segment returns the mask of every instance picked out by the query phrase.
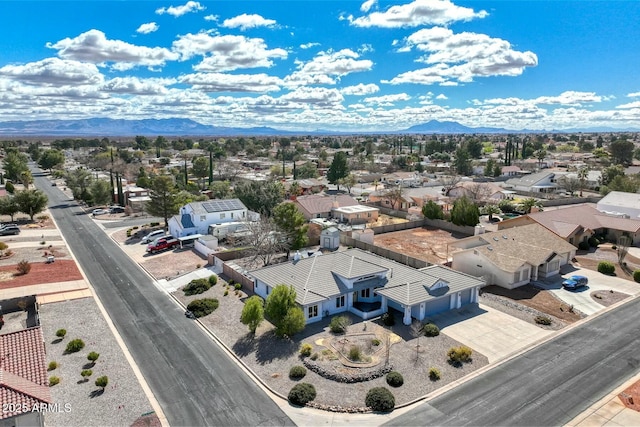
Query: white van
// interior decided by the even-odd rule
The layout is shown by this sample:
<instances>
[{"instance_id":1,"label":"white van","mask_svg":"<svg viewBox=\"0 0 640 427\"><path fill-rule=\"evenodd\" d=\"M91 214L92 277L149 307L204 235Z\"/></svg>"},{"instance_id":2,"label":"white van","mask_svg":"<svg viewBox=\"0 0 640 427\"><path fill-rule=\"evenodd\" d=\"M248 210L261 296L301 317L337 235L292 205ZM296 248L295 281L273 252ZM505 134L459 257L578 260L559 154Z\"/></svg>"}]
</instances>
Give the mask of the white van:
<instances>
[{"instance_id":1,"label":"white van","mask_svg":"<svg viewBox=\"0 0 640 427\"><path fill-rule=\"evenodd\" d=\"M157 238L164 236L166 234L164 230L162 228L161 230L157 230L152 232L148 234L144 237L142 238L141 243L149 243Z\"/></svg>"}]
</instances>

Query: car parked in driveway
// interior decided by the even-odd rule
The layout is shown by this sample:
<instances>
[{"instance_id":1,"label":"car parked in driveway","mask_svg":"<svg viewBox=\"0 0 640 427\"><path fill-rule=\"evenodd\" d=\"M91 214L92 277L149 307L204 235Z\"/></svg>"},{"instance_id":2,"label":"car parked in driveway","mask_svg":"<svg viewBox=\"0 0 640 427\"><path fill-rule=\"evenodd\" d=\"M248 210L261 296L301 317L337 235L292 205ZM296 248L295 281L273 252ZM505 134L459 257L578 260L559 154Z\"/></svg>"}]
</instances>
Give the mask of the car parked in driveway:
<instances>
[{"instance_id":1,"label":"car parked in driveway","mask_svg":"<svg viewBox=\"0 0 640 427\"><path fill-rule=\"evenodd\" d=\"M575 290L583 287L588 284L588 278L584 276L578 275L573 275L563 281L562 284L563 288L569 290Z\"/></svg>"},{"instance_id":2,"label":"car parked in driveway","mask_svg":"<svg viewBox=\"0 0 640 427\"><path fill-rule=\"evenodd\" d=\"M20 233L20 230L18 226L14 224L7 224L9 225L4 225L0 226L0 236L11 235L16 235Z\"/></svg>"},{"instance_id":3,"label":"car parked in driveway","mask_svg":"<svg viewBox=\"0 0 640 427\"><path fill-rule=\"evenodd\" d=\"M109 214L109 211L105 209L95 209L92 211L92 215L95 216Z\"/></svg>"},{"instance_id":4,"label":"car parked in driveway","mask_svg":"<svg viewBox=\"0 0 640 427\"><path fill-rule=\"evenodd\" d=\"M162 237L166 235L165 230L161 229L162 230L156 230L148 234L142 238L141 243L149 243L160 237Z\"/></svg>"}]
</instances>

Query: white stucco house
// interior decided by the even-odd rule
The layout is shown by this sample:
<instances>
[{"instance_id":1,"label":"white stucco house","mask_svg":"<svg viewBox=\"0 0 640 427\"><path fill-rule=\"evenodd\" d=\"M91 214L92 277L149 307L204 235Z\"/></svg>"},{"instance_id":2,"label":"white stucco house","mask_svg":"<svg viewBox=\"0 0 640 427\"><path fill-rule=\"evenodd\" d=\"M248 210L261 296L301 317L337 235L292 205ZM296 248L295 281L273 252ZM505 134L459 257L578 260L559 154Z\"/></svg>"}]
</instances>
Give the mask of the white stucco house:
<instances>
[{"instance_id":1,"label":"white stucco house","mask_svg":"<svg viewBox=\"0 0 640 427\"><path fill-rule=\"evenodd\" d=\"M303 309L307 323L312 323L338 313L350 312L366 320L380 315L392 308L402 313L404 325L411 324L412 318L423 320L428 316L478 302L479 289L486 284L479 278L438 265L415 269L359 249L352 249L345 251L313 256L285 263L268 266L248 273L254 280L254 293L266 299L274 287L281 284L293 286L296 291L296 301Z\"/></svg>"},{"instance_id":2,"label":"white stucco house","mask_svg":"<svg viewBox=\"0 0 640 427\"><path fill-rule=\"evenodd\" d=\"M178 214L169 219L168 224L169 233L176 238L198 234L208 234L209 225L245 221L249 220L249 212L245 205L238 199L214 199L201 202L193 202L181 207Z\"/></svg>"},{"instance_id":3,"label":"white stucco house","mask_svg":"<svg viewBox=\"0 0 640 427\"><path fill-rule=\"evenodd\" d=\"M475 276L483 277L487 284L494 284L511 289L527 284L531 281L559 274L560 267L570 262L575 255L576 247L566 241L541 225L536 223L478 235L456 241L449 247L463 249L452 253L452 269Z\"/></svg>"},{"instance_id":4,"label":"white stucco house","mask_svg":"<svg viewBox=\"0 0 640 427\"><path fill-rule=\"evenodd\" d=\"M636 193L621 192L617 191L613 191L609 193L597 203L596 208L600 211L609 214L623 216L632 219L640 219L640 194Z\"/></svg>"},{"instance_id":5,"label":"white stucco house","mask_svg":"<svg viewBox=\"0 0 640 427\"><path fill-rule=\"evenodd\" d=\"M513 178L506 181L505 187L517 191L533 193L554 193L558 187L556 173L543 170L539 172L525 175L517 178Z\"/></svg>"}]
</instances>

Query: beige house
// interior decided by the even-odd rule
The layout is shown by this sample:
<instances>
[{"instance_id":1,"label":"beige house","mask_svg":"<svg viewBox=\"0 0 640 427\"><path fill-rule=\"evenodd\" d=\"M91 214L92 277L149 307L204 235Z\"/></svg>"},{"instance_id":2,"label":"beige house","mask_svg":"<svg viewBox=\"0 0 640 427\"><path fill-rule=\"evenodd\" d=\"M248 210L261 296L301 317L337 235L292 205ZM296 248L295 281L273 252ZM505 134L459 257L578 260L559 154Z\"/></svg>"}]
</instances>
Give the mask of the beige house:
<instances>
[{"instance_id":1,"label":"beige house","mask_svg":"<svg viewBox=\"0 0 640 427\"><path fill-rule=\"evenodd\" d=\"M342 195L331 196L321 195L309 195L297 197L294 202L307 220L315 218L330 218L333 208L338 208L350 206L358 206L359 202L351 196L342 194Z\"/></svg>"},{"instance_id":2,"label":"beige house","mask_svg":"<svg viewBox=\"0 0 640 427\"><path fill-rule=\"evenodd\" d=\"M378 208L362 205L355 206L349 206L332 209L332 217L342 222L352 224L360 224L377 221L379 213L379 209Z\"/></svg>"},{"instance_id":3,"label":"beige house","mask_svg":"<svg viewBox=\"0 0 640 427\"><path fill-rule=\"evenodd\" d=\"M490 233L481 234L457 241L449 246L461 250L453 253L452 269L476 276L483 277L487 284L494 284L511 289L527 284L531 281L559 274L560 267L570 262L575 255L576 248L544 227L538 224L531 224Z\"/></svg>"}]
</instances>

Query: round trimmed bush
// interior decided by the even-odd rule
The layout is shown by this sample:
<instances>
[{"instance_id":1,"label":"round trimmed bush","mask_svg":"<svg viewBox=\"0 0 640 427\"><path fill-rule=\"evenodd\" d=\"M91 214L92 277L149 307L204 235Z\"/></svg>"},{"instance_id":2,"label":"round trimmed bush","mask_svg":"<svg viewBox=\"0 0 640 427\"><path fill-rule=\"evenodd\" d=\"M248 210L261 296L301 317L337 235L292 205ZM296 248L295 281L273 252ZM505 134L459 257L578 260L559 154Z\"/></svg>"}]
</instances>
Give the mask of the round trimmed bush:
<instances>
[{"instance_id":1,"label":"round trimmed bush","mask_svg":"<svg viewBox=\"0 0 640 427\"><path fill-rule=\"evenodd\" d=\"M208 279L209 284L212 286L216 285L218 280L218 279L217 275L213 274Z\"/></svg>"},{"instance_id":2,"label":"round trimmed bush","mask_svg":"<svg viewBox=\"0 0 640 427\"><path fill-rule=\"evenodd\" d=\"M307 357L311 355L313 349L312 345L307 343L303 343L300 348L300 355L304 357Z\"/></svg>"},{"instance_id":3,"label":"round trimmed bush","mask_svg":"<svg viewBox=\"0 0 640 427\"><path fill-rule=\"evenodd\" d=\"M339 334L345 333L348 327L351 323L351 319L347 316L341 315L332 317L331 321L329 326L332 333Z\"/></svg>"},{"instance_id":4,"label":"round trimmed bush","mask_svg":"<svg viewBox=\"0 0 640 427\"><path fill-rule=\"evenodd\" d=\"M598 264L597 269L600 273L608 275L613 275L615 271L615 266L612 262L606 261L600 261Z\"/></svg>"},{"instance_id":5,"label":"round trimmed bush","mask_svg":"<svg viewBox=\"0 0 640 427\"><path fill-rule=\"evenodd\" d=\"M219 302L217 299L207 298L195 300L189 303L187 307L197 318L202 317L208 315L218 308Z\"/></svg>"},{"instance_id":6,"label":"round trimmed bush","mask_svg":"<svg viewBox=\"0 0 640 427\"><path fill-rule=\"evenodd\" d=\"M394 326L395 324L395 320L394 316L390 313L389 312L385 312L381 317L382 320L385 326Z\"/></svg>"},{"instance_id":7,"label":"round trimmed bush","mask_svg":"<svg viewBox=\"0 0 640 427\"><path fill-rule=\"evenodd\" d=\"M578 244L578 249L588 251L590 248L589 243L583 241Z\"/></svg>"},{"instance_id":8,"label":"round trimmed bush","mask_svg":"<svg viewBox=\"0 0 640 427\"><path fill-rule=\"evenodd\" d=\"M56 331L56 336L61 339L63 339L65 336L67 332L66 329L60 329Z\"/></svg>"},{"instance_id":9,"label":"round trimmed bush","mask_svg":"<svg viewBox=\"0 0 640 427\"><path fill-rule=\"evenodd\" d=\"M640 270L635 270L633 273L633 277L634 281L640 283Z\"/></svg>"},{"instance_id":10,"label":"round trimmed bush","mask_svg":"<svg viewBox=\"0 0 640 427\"><path fill-rule=\"evenodd\" d=\"M439 335L440 333L438 326L432 323L428 323L423 326L424 335L428 337L434 337Z\"/></svg>"},{"instance_id":11,"label":"round trimmed bush","mask_svg":"<svg viewBox=\"0 0 640 427\"><path fill-rule=\"evenodd\" d=\"M600 243L598 239L594 236L593 236L588 239L588 243L590 247L597 247L599 244Z\"/></svg>"},{"instance_id":12,"label":"round trimmed bush","mask_svg":"<svg viewBox=\"0 0 640 427\"><path fill-rule=\"evenodd\" d=\"M74 353L80 351L85 346L84 342L80 339L76 339L72 340L67 344L65 352L68 353Z\"/></svg>"},{"instance_id":13,"label":"round trimmed bush","mask_svg":"<svg viewBox=\"0 0 640 427\"><path fill-rule=\"evenodd\" d=\"M298 380L302 378L306 375L307 371L305 367L304 366L296 365L291 368L289 372L289 377L294 380Z\"/></svg>"},{"instance_id":14,"label":"round trimmed bush","mask_svg":"<svg viewBox=\"0 0 640 427\"><path fill-rule=\"evenodd\" d=\"M386 379L387 384L393 387L399 387L403 385L404 381L403 377L400 373L395 371L392 371L387 374Z\"/></svg>"},{"instance_id":15,"label":"round trimmed bush","mask_svg":"<svg viewBox=\"0 0 640 427\"><path fill-rule=\"evenodd\" d=\"M60 378L56 376L51 376L49 379L49 387L57 385L60 381Z\"/></svg>"},{"instance_id":16,"label":"round trimmed bush","mask_svg":"<svg viewBox=\"0 0 640 427\"><path fill-rule=\"evenodd\" d=\"M288 395L289 402L295 405L303 406L316 398L316 392L315 388L312 384L306 383L299 383L294 386L290 391Z\"/></svg>"},{"instance_id":17,"label":"round trimmed bush","mask_svg":"<svg viewBox=\"0 0 640 427\"><path fill-rule=\"evenodd\" d=\"M365 400L365 405L370 408L374 411L381 412L388 412L392 411L395 406L395 399L392 393L387 388L383 387L374 387L368 391Z\"/></svg>"},{"instance_id":18,"label":"round trimmed bush","mask_svg":"<svg viewBox=\"0 0 640 427\"><path fill-rule=\"evenodd\" d=\"M471 357L472 353L472 349L468 347L463 345L458 347L452 347L448 352L448 358L450 363L455 364L460 364L463 362L469 362L473 359Z\"/></svg>"},{"instance_id":19,"label":"round trimmed bush","mask_svg":"<svg viewBox=\"0 0 640 427\"><path fill-rule=\"evenodd\" d=\"M429 376L430 380L435 381L439 380L441 377L440 371L437 368L433 367L429 369Z\"/></svg>"},{"instance_id":20,"label":"round trimmed bush","mask_svg":"<svg viewBox=\"0 0 640 427\"><path fill-rule=\"evenodd\" d=\"M201 294L210 289L212 285L210 283L207 279L203 279L199 278L200 279L195 279L190 282L185 286L184 285L183 291L186 296Z\"/></svg>"},{"instance_id":21,"label":"round trimmed bush","mask_svg":"<svg viewBox=\"0 0 640 427\"><path fill-rule=\"evenodd\" d=\"M55 361L51 361L48 366L48 369L46 370L51 371L57 369L58 365L59 366L57 362Z\"/></svg>"}]
</instances>

